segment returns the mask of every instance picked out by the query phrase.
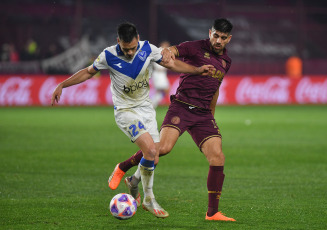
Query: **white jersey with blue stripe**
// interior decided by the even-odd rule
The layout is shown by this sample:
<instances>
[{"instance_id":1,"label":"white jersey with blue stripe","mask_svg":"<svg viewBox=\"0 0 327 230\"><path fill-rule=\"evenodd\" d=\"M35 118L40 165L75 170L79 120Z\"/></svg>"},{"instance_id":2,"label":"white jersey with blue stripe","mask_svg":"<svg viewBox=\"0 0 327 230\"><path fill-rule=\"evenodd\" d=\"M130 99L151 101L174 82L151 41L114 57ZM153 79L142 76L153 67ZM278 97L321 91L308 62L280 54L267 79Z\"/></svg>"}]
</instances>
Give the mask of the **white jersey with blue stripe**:
<instances>
[{"instance_id":1,"label":"white jersey with blue stripe","mask_svg":"<svg viewBox=\"0 0 327 230\"><path fill-rule=\"evenodd\" d=\"M138 106L146 102L151 103L149 97L149 79L152 74L154 62L160 63L162 58L161 49L151 44L147 41L139 41L137 51L132 59L128 59L125 57L118 44L107 48L100 54L93 64L94 69L98 70L109 69L111 81L111 88L113 103L118 108L129 108Z\"/></svg>"}]
</instances>

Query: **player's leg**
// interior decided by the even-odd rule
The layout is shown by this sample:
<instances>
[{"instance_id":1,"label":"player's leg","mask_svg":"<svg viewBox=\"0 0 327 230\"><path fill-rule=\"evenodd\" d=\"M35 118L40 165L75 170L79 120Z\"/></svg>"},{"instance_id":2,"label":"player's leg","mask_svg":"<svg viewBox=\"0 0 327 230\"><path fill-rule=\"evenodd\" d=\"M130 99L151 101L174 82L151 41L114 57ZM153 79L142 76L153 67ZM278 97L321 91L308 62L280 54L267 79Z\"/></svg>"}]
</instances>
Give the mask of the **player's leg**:
<instances>
[{"instance_id":1,"label":"player's leg","mask_svg":"<svg viewBox=\"0 0 327 230\"><path fill-rule=\"evenodd\" d=\"M159 161L159 157L163 156L167 154L171 151L177 140L179 136L179 131L173 128L163 128L160 133L160 140L162 140L163 141L159 143L155 143L156 147L156 148L160 154L161 155L156 155L154 164L155 166L157 165ZM137 188L139 181L140 183L140 178L139 167L134 174L134 175L125 179L125 183L129 189L129 191L131 191L133 186L134 187L136 191L136 186ZM143 153L142 152L141 149L139 152ZM163 143L163 146L160 144ZM133 196L136 197L138 196Z\"/></svg>"},{"instance_id":2,"label":"player's leg","mask_svg":"<svg viewBox=\"0 0 327 230\"><path fill-rule=\"evenodd\" d=\"M130 177L126 177L124 181L129 193L130 194L134 197L137 203L138 208L139 207L141 203L141 197L139 191L138 185L141 180L140 167L137 167L137 169L135 173L131 176ZM155 144L157 152L155 159L155 168L156 166L159 158L158 154L159 146L159 142ZM143 154L141 150L137 151L140 152ZM140 161L139 159L138 164Z\"/></svg>"},{"instance_id":3,"label":"player's leg","mask_svg":"<svg viewBox=\"0 0 327 230\"><path fill-rule=\"evenodd\" d=\"M222 213L218 211L219 202L223 185L225 175L223 171L224 169L225 157L222 150L222 143L220 137L212 137L207 140L203 143L201 147L201 151L203 152L207 159L209 163L209 169L207 181L208 195L208 210L206 216L206 220L232 221L236 221L232 218L226 217Z\"/></svg>"},{"instance_id":4,"label":"player's leg","mask_svg":"<svg viewBox=\"0 0 327 230\"><path fill-rule=\"evenodd\" d=\"M162 125L162 128L160 134L160 139L162 143L163 141L163 146L159 148L160 156L168 154L171 150L175 144L179 136L184 132L185 128L181 121L186 120L180 117L186 112L180 110L182 109L180 103L173 102L169 108ZM110 189L116 189L125 173L132 167L138 164L141 159L143 155L142 151L138 151L138 152L128 159L116 165L116 166L108 181ZM157 164L159 158L157 158L155 163ZM155 122L153 126L157 127Z\"/></svg>"},{"instance_id":5,"label":"player's leg","mask_svg":"<svg viewBox=\"0 0 327 230\"><path fill-rule=\"evenodd\" d=\"M155 165L157 165L159 161L159 156L161 156L160 157L169 153L172 149L176 142L178 138L180 133L177 129L168 127L165 127L161 130L160 135L160 140L163 144L163 146L159 147L159 154L161 155L157 156L155 160ZM122 178L122 176L131 168L139 164L140 161L143 156L143 154L142 150L140 150L136 152L136 153L126 160L117 164L115 169L113 173L113 175L116 173L120 175L122 175L121 178L119 175L119 183ZM158 145L159 146L159 142Z\"/></svg>"},{"instance_id":6,"label":"player's leg","mask_svg":"<svg viewBox=\"0 0 327 230\"><path fill-rule=\"evenodd\" d=\"M143 154L141 150L139 150L129 158L126 160L120 163L119 162L119 167L122 171L126 172L131 168L138 165L140 161L143 156Z\"/></svg>"},{"instance_id":7,"label":"player's leg","mask_svg":"<svg viewBox=\"0 0 327 230\"><path fill-rule=\"evenodd\" d=\"M156 201L153 192L154 168L154 161L157 153L157 149L155 144L150 134L148 133L143 133L135 142L142 151L143 152L143 156L139 164L139 167L144 194L143 204L142 205L144 209L150 212L154 215L159 218L165 218L169 216L168 212L163 209Z\"/></svg>"},{"instance_id":8,"label":"player's leg","mask_svg":"<svg viewBox=\"0 0 327 230\"><path fill-rule=\"evenodd\" d=\"M234 219L226 217L219 212L218 209L219 201L225 176L223 171L225 162L225 157L222 150L221 134L218 126L211 112L207 112L200 110L196 110L194 109L192 114L190 115L191 119L195 121L190 127L188 131L197 145L203 153L207 159L209 163L209 169L207 181L208 195L208 210L206 216L206 220L213 220L234 221Z\"/></svg>"},{"instance_id":9,"label":"player's leg","mask_svg":"<svg viewBox=\"0 0 327 230\"><path fill-rule=\"evenodd\" d=\"M172 149L176 143L180 135L180 131L175 128L169 127L170 126L166 126L162 128L160 132L160 139L159 152L159 156L161 157L168 154Z\"/></svg>"},{"instance_id":10,"label":"player's leg","mask_svg":"<svg viewBox=\"0 0 327 230\"><path fill-rule=\"evenodd\" d=\"M179 131L174 128L173 128L166 127L161 130L160 134L160 138L161 142L159 143L155 143L157 149L159 149L160 156L166 155L167 154L171 151L177 140L179 136ZM134 174L134 175L125 178L125 183L128 189L130 194L136 199L138 206L140 205L140 196L138 190L138 184L140 181L140 167L138 167L138 168ZM159 160L159 156L157 155L155 159L155 166L156 166Z\"/></svg>"},{"instance_id":11,"label":"player's leg","mask_svg":"<svg viewBox=\"0 0 327 230\"><path fill-rule=\"evenodd\" d=\"M146 133L150 134L154 142L159 142L159 133L157 129L156 115L154 108L150 105L137 108L125 110L115 110L115 118L116 122L119 127L126 135L130 137L132 142L134 142L138 139L141 134ZM113 190L117 188L121 180L127 171L132 167L138 165L143 156L142 150L140 150L137 152L128 159L122 162L117 164L108 181L109 187Z\"/></svg>"},{"instance_id":12,"label":"player's leg","mask_svg":"<svg viewBox=\"0 0 327 230\"><path fill-rule=\"evenodd\" d=\"M117 188L126 172L131 168L138 165L143 156L143 154L141 150L139 150L128 159L126 161L119 163L116 165L114 170L110 176L108 181L109 187L113 190L115 190Z\"/></svg>"},{"instance_id":13,"label":"player's leg","mask_svg":"<svg viewBox=\"0 0 327 230\"><path fill-rule=\"evenodd\" d=\"M145 197L149 197L153 198L154 196L152 189L153 185L154 160L156 155L157 150L152 138L149 133L143 133L135 142L142 151L143 152L143 156L141 160L140 159L139 168L140 174L143 186L144 194Z\"/></svg>"}]
</instances>

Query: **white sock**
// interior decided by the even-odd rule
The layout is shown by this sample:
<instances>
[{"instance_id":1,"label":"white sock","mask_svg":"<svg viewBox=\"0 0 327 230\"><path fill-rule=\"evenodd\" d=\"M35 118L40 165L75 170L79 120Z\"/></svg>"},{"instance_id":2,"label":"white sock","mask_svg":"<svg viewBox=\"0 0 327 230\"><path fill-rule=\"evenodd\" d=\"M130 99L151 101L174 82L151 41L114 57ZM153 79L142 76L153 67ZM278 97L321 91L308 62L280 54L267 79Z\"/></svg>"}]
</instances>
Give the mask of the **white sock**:
<instances>
[{"instance_id":1,"label":"white sock","mask_svg":"<svg viewBox=\"0 0 327 230\"><path fill-rule=\"evenodd\" d=\"M132 177L131 181L130 181L133 186L137 186L141 180L140 165L141 164L139 164L137 169L133 176Z\"/></svg>"},{"instance_id":2,"label":"white sock","mask_svg":"<svg viewBox=\"0 0 327 230\"><path fill-rule=\"evenodd\" d=\"M144 196L144 200L148 197L154 198L153 190L154 172L153 167L151 168L146 167L140 164L139 163L141 178L143 188Z\"/></svg>"}]
</instances>

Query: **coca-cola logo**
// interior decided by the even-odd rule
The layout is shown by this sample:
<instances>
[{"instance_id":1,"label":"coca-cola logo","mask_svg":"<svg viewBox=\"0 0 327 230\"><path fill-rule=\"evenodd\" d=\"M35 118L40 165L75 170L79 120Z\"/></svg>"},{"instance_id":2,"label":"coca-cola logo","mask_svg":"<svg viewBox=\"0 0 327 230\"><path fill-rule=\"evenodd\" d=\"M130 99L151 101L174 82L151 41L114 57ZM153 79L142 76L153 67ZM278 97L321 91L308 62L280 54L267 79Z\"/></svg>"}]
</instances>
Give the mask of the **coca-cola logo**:
<instances>
[{"instance_id":1,"label":"coca-cola logo","mask_svg":"<svg viewBox=\"0 0 327 230\"><path fill-rule=\"evenodd\" d=\"M57 85L56 78L52 77L51 77L44 81L44 82L41 87L39 91L39 100L42 105L49 105L51 104L51 100L52 94Z\"/></svg>"},{"instance_id":2,"label":"coca-cola logo","mask_svg":"<svg viewBox=\"0 0 327 230\"><path fill-rule=\"evenodd\" d=\"M112 105L113 105L113 101L111 88L111 84L109 84L106 90L105 97L107 104Z\"/></svg>"},{"instance_id":3,"label":"coca-cola logo","mask_svg":"<svg viewBox=\"0 0 327 230\"><path fill-rule=\"evenodd\" d=\"M281 104L288 103L290 98L290 89L289 91L290 80L279 77L273 77L263 82L254 82L254 80L250 78L245 78L239 82L235 93L236 101L240 104Z\"/></svg>"},{"instance_id":4,"label":"coca-cola logo","mask_svg":"<svg viewBox=\"0 0 327 230\"><path fill-rule=\"evenodd\" d=\"M313 82L308 78L303 78L296 87L295 96L296 101L301 104L308 103L327 103L327 79L322 82Z\"/></svg>"},{"instance_id":5,"label":"coca-cola logo","mask_svg":"<svg viewBox=\"0 0 327 230\"><path fill-rule=\"evenodd\" d=\"M64 105L93 105L97 103L99 99L98 93L99 79L90 79L84 83L72 86L68 88L64 88L60 99L59 104ZM42 105L50 105L51 101L52 94L58 83L57 83L55 78L48 78L42 85L39 92L39 99Z\"/></svg>"},{"instance_id":6,"label":"coca-cola logo","mask_svg":"<svg viewBox=\"0 0 327 230\"><path fill-rule=\"evenodd\" d=\"M14 77L10 77L12 78L9 78L1 84L0 85L0 105L28 105L32 103L31 94L31 90L30 88L32 84L32 79L28 78Z\"/></svg>"},{"instance_id":7,"label":"coca-cola logo","mask_svg":"<svg viewBox=\"0 0 327 230\"><path fill-rule=\"evenodd\" d=\"M172 95L176 94L176 92L180 83L180 78L176 78L176 80L172 83L170 87L170 91L169 94Z\"/></svg>"},{"instance_id":8,"label":"coca-cola logo","mask_svg":"<svg viewBox=\"0 0 327 230\"><path fill-rule=\"evenodd\" d=\"M219 94L217 102L217 104L228 104L228 99L226 95L227 88L228 84L228 81L224 80L220 86L219 90Z\"/></svg>"}]
</instances>

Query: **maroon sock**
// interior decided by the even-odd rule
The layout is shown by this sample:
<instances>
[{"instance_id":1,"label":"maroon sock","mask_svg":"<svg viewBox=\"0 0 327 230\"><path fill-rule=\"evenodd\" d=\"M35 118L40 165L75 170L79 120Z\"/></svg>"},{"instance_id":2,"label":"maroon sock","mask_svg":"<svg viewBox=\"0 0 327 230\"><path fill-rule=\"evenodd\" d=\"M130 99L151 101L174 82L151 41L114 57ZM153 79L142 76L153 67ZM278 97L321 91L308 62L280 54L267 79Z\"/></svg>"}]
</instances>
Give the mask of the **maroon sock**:
<instances>
[{"instance_id":1,"label":"maroon sock","mask_svg":"<svg viewBox=\"0 0 327 230\"><path fill-rule=\"evenodd\" d=\"M214 215L214 214L218 212L219 199L220 199L223 183L225 175L223 173L224 166L210 166L207 180L208 196L208 209L207 214L209 217Z\"/></svg>"},{"instance_id":2,"label":"maroon sock","mask_svg":"<svg viewBox=\"0 0 327 230\"><path fill-rule=\"evenodd\" d=\"M140 161L143 156L143 154L141 150L139 150L139 151L135 153L135 154L125 161L120 163L119 166L119 167L122 171L126 172L131 168L136 165L138 165Z\"/></svg>"}]
</instances>

